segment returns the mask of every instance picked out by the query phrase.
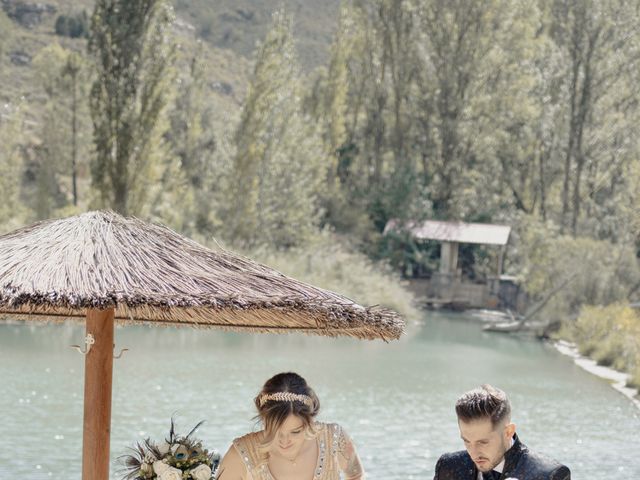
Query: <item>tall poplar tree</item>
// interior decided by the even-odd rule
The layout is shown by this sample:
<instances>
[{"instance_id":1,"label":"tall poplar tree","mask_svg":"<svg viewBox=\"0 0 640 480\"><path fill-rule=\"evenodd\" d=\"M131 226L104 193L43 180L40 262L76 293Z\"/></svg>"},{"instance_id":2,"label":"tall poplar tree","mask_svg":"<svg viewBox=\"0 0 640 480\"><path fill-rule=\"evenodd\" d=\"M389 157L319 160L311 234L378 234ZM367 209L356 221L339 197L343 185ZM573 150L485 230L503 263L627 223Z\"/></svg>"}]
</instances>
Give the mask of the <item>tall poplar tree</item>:
<instances>
[{"instance_id":1,"label":"tall poplar tree","mask_svg":"<svg viewBox=\"0 0 640 480\"><path fill-rule=\"evenodd\" d=\"M38 150L39 163L36 175L39 186L38 197L40 206L36 208L38 218L48 218L52 213L54 191L63 186L57 186L55 176L70 177L70 186L62 188L70 191L71 203L77 208L79 198L78 187L78 177L79 165L89 149L89 141L85 135L89 130L89 123L86 100L87 80L85 59L77 53L63 48L57 43L53 43L40 51L33 61L36 73L47 99L41 114L40 144Z\"/></svg>"},{"instance_id":2,"label":"tall poplar tree","mask_svg":"<svg viewBox=\"0 0 640 480\"><path fill-rule=\"evenodd\" d=\"M291 17L282 10L275 13L272 27L258 51L249 91L235 139L237 148L231 179L231 203L233 211L229 214L233 240L250 245L265 244L278 248L285 248L299 244L312 230L318 218L316 201L319 184L322 179L319 173L326 154L317 128L311 120L303 114L300 96L300 75L293 42Z\"/></svg>"},{"instance_id":3,"label":"tall poplar tree","mask_svg":"<svg viewBox=\"0 0 640 480\"><path fill-rule=\"evenodd\" d=\"M168 154L162 135L168 124L164 115L165 107L171 97L172 69L174 49L169 30L173 17L172 9L164 0L97 0L92 18L89 52L95 58L96 70L90 100L96 155L92 167L92 183L98 194L98 206L109 207L123 214L137 214L143 209L150 186L162 176L162 165Z\"/></svg>"},{"instance_id":4,"label":"tall poplar tree","mask_svg":"<svg viewBox=\"0 0 640 480\"><path fill-rule=\"evenodd\" d=\"M20 149L20 143L24 140L22 136L24 129L24 114L18 105L9 112L4 112L0 119L0 145L2 145L2 154L0 158L0 190L3 200L0 204L0 234L10 231L22 225L26 216L26 211L20 198L21 181L23 173L23 160Z\"/></svg>"}]
</instances>

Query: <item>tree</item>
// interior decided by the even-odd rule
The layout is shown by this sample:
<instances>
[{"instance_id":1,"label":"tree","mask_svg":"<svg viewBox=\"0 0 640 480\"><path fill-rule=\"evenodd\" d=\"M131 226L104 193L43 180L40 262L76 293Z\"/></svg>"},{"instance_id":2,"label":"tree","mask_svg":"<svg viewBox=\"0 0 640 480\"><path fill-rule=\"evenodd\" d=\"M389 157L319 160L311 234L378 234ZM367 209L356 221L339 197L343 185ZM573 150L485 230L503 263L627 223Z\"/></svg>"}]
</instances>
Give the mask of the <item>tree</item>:
<instances>
[{"instance_id":1,"label":"tree","mask_svg":"<svg viewBox=\"0 0 640 480\"><path fill-rule=\"evenodd\" d=\"M179 77L180 90L170 117L171 121L171 129L169 136L173 148L180 160L181 167L184 171L191 185L195 188L201 188L208 162L207 158L215 149L215 139L213 129L205 129L208 115L207 109L209 105L205 102L206 72L200 58L202 54L202 43L199 48L190 58L189 67L185 73Z\"/></svg>"},{"instance_id":2,"label":"tree","mask_svg":"<svg viewBox=\"0 0 640 480\"><path fill-rule=\"evenodd\" d=\"M532 2L511 2L506 9L495 3L492 8L500 12L492 20L496 26L490 34L496 47L488 50L478 68L473 91L467 94L469 105L465 129L474 139L469 148L470 164L462 167L461 178L467 178L466 198L461 202L472 216L484 214L489 217L506 210L530 214L535 211L544 212L547 205L548 184L557 173L550 163L549 158L557 146L562 116L558 113L557 103L549 100L558 89L559 79L564 73L563 58L540 26L543 13ZM469 208L474 199L477 205Z\"/></svg>"},{"instance_id":3,"label":"tree","mask_svg":"<svg viewBox=\"0 0 640 480\"><path fill-rule=\"evenodd\" d=\"M87 37L89 32L89 20L86 11L73 15L61 15L56 19L55 26L55 31L57 35L66 36L73 38Z\"/></svg>"},{"instance_id":4,"label":"tree","mask_svg":"<svg viewBox=\"0 0 640 480\"><path fill-rule=\"evenodd\" d=\"M635 40L640 23L637 7L623 1L599 2L582 0L569 2L553 1L553 20L550 29L553 40L564 53L567 64L567 95L565 101L567 129L563 154L564 159L562 193L562 207L559 220L562 228L569 229L575 237L579 232L579 224L585 205L587 209L597 208L598 202L607 200L595 194L602 188L602 178L610 178L620 171L620 163L630 161L636 156L630 151L637 151L637 143L627 141L629 124L625 119L633 118L638 112L637 98L640 93L637 83L637 69L629 68L640 60L640 48Z\"/></svg>"},{"instance_id":5,"label":"tree","mask_svg":"<svg viewBox=\"0 0 640 480\"><path fill-rule=\"evenodd\" d=\"M206 101L206 85L207 73L203 60L203 44L199 41L197 47L184 56L185 68L182 68L177 80L179 90L169 116L171 127L165 136L177 160L176 171L170 175L179 175L180 183L173 182L173 186L182 192L181 198L175 198L172 206L174 210L180 207L174 216L182 218L180 231L187 233L208 230L208 220L212 205L208 190L211 173L210 168L216 148L215 130L210 123L212 105ZM167 183L165 186L171 188Z\"/></svg>"},{"instance_id":6,"label":"tree","mask_svg":"<svg viewBox=\"0 0 640 480\"><path fill-rule=\"evenodd\" d=\"M478 193L476 187L487 189L487 178L482 175L484 158L479 154L482 147L478 143L489 129L484 130L488 120L495 113L487 111L488 102L486 97L491 95L491 87L508 66L501 54L505 30L511 23L514 7L511 3L498 1L476 2L433 0L422 5L420 10L422 35L420 45L421 58L423 62L419 85L422 109L427 117L421 123L429 126L423 137L429 157L425 164L427 178L431 185L431 194L436 212L443 217L463 218L469 214L469 204L460 196L466 196L467 191Z\"/></svg>"},{"instance_id":7,"label":"tree","mask_svg":"<svg viewBox=\"0 0 640 480\"><path fill-rule=\"evenodd\" d=\"M352 50L354 30L353 14L350 6L342 5L340 13L338 30L331 46L331 51L329 67L324 82L321 95L320 106L321 110L314 113L324 121L324 139L332 161L329 165L327 180L330 191L334 192L334 182L339 179L338 172L339 152L348 140L347 121L347 105L349 89L348 68L349 55Z\"/></svg>"},{"instance_id":8,"label":"tree","mask_svg":"<svg viewBox=\"0 0 640 480\"><path fill-rule=\"evenodd\" d=\"M416 148L412 98L418 66L416 59L416 15L415 2L395 0L377 0L373 2L358 1L342 7L339 26L331 51L331 57L325 87L325 105L321 113L321 123L325 125L325 138L337 148L336 176L340 181L340 193L331 199L328 220L341 231L358 231L365 236L375 231L381 232L387 220L397 212L409 215L414 212L413 205L419 203L420 189L415 177Z\"/></svg>"},{"instance_id":9,"label":"tree","mask_svg":"<svg viewBox=\"0 0 640 480\"><path fill-rule=\"evenodd\" d=\"M0 144L2 148L3 154L0 158L0 191L3 199L0 205L0 233L5 233L21 226L25 220L27 212L22 203L20 198L23 170L23 159L20 145L23 139L21 134L24 130L24 114L20 106L14 106L9 110L3 109L0 119Z\"/></svg>"},{"instance_id":10,"label":"tree","mask_svg":"<svg viewBox=\"0 0 640 480\"><path fill-rule=\"evenodd\" d=\"M331 45L328 67L317 68L312 74L312 79L304 95L304 112L313 118L320 130L325 150L326 163L322 172L325 183L319 195L319 202L322 213L321 224L330 226L340 232L362 233L370 228L364 197L355 193L361 182L353 173L356 168L354 151L356 147L353 127L349 125L353 118L349 110L359 110L361 106L356 106L350 96L354 80L351 71L354 59L362 49L359 43L362 38L357 19L357 11L353 6L345 4L341 6L337 30Z\"/></svg>"},{"instance_id":11,"label":"tree","mask_svg":"<svg viewBox=\"0 0 640 480\"><path fill-rule=\"evenodd\" d=\"M82 59L78 54L72 53L67 59L62 70L63 77L68 80L68 84L71 91L71 165L72 185L73 205L78 206L78 194L77 179L78 173L77 169L78 161L78 111L80 107L80 103L78 99L79 82L82 69Z\"/></svg>"},{"instance_id":12,"label":"tree","mask_svg":"<svg viewBox=\"0 0 640 480\"><path fill-rule=\"evenodd\" d=\"M39 130L40 143L37 148L37 163L35 172L37 186L36 210L38 218L46 218L52 215L54 207L64 207L69 201L77 208L79 198L78 189L78 163L79 153L83 155L89 150L83 135L88 128L88 116L85 101L86 83L86 69L85 60L77 53L65 49L56 42L42 49L34 59L33 63L38 80L46 95L46 102L41 112ZM71 178L68 184L66 178Z\"/></svg>"},{"instance_id":13,"label":"tree","mask_svg":"<svg viewBox=\"0 0 640 480\"><path fill-rule=\"evenodd\" d=\"M230 190L232 210L227 214L231 225L232 239L250 245L264 244L284 248L299 244L312 230L318 219L316 200L320 180L320 165L326 161L326 156L316 125L302 113L299 71L292 36L292 18L281 9L274 14L272 27L258 50L252 78L235 139L237 151L233 161Z\"/></svg>"},{"instance_id":14,"label":"tree","mask_svg":"<svg viewBox=\"0 0 640 480\"><path fill-rule=\"evenodd\" d=\"M92 183L98 194L97 205L111 208L123 214L135 214L142 211L150 188L161 176L169 155L162 135L167 127L165 108L171 97L172 90L174 45L169 36L173 15L171 7L164 0L98 0L92 18L89 51L96 63L96 77L91 92L90 100L96 155L92 167Z\"/></svg>"}]
</instances>

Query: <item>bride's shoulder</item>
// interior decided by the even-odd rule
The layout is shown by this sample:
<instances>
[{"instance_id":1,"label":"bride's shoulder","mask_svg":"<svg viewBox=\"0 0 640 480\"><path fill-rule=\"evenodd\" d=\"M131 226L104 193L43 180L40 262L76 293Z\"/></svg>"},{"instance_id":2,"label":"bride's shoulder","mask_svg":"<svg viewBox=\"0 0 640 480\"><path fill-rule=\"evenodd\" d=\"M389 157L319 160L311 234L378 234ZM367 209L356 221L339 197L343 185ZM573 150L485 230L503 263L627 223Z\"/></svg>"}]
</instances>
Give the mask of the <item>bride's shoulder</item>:
<instances>
[{"instance_id":1,"label":"bride's shoulder","mask_svg":"<svg viewBox=\"0 0 640 480\"><path fill-rule=\"evenodd\" d=\"M322 430L326 429L331 431L332 430L341 429L342 427L337 423L330 423L326 422L314 421L314 426L316 430Z\"/></svg>"},{"instance_id":2,"label":"bride's shoulder","mask_svg":"<svg viewBox=\"0 0 640 480\"><path fill-rule=\"evenodd\" d=\"M323 431L333 435L339 436L344 431L340 424L336 423L315 422L315 427L317 431Z\"/></svg>"},{"instance_id":3,"label":"bride's shoulder","mask_svg":"<svg viewBox=\"0 0 640 480\"><path fill-rule=\"evenodd\" d=\"M249 443L253 444L258 442L261 434L261 432L251 432L236 438L233 441L234 444L239 443Z\"/></svg>"},{"instance_id":4,"label":"bride's shoulder","mask_svg":"<svg viewBox=\"0 0 640 480\"><path fill-rule=\"evenodd\" d=\"M233 440L232 444L242 461L250 471L265 460L264 459L261 453L261 440L262 436L261 432L253 432L244 435Z\"/></svg>"},{"instance_id":5,"label":"bride's shoulder","mask_svg":"<svg viewBox=\"0 0 640 480\"><path fill-rule=\"evenodd\" d=\"M341 425L337 423L328 423L316 422L315 426L318 434L325 438L329 443L336 446L340 445L344 442L345 436L345 432Z\"/></svg>"},{"instance_id":6,"label":"bride's shoulder","mask_svg":"<svg viewBox=\"0 0 640 480\"><path fill-rule=\"evenodd\" d=\"M238 450L244 461L248 455L254 461L260 457L259 453L261 442L261 432L251 432L239 437L235 438L232 443L234 447Z\"/></svg>"}]
</instances>

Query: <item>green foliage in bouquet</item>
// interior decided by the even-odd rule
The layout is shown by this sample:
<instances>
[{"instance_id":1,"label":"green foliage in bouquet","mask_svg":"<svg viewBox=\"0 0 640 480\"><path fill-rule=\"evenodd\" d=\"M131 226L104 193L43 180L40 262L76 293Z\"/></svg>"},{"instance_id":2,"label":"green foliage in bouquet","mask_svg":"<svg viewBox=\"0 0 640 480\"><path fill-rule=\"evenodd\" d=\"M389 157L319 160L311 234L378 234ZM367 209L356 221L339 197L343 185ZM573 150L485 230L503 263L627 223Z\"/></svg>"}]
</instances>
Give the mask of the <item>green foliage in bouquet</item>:
<instances>
[{"instance_id":1,"label":"green foliage in bouquet","mask_svg":"<svg viewBox=\"0 0 640 480\"><path fill-rule=\"evenodd\" d=\"M194 433L204 422L199 423L185 436L178 436L175 431L175 424L172 418L169 437L160 443L155 443L149 437L132 449L134 454L123 456L124 472L122 480L211 480L215 475L221 456L215 451L210 452L202 447L201 441L191 438Z\"/></svg>"}]
</instances>

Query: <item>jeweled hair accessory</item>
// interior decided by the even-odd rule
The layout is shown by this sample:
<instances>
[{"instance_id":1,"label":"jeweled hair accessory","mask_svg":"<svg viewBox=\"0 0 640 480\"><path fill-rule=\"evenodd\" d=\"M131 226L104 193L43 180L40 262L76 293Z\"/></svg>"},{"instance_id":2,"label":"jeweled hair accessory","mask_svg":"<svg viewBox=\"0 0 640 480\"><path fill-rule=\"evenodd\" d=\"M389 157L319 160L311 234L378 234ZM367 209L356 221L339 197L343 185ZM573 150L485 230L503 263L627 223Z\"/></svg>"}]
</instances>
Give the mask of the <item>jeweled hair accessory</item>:
<instances>
[{"instance_id":1,"label":"jeweled hair accessory","mask_svg":"<svg viewBox=\"0 0 640 480\"><path fill-rule=\"evenodd\" d=\"M290 392L277 392L269 394L264 394L260 397L259 402L261 408L267 401L277 401L292 402L297 401L303 403L309 407L313 407L313 402L312 398L306 395L301 394L297 394Z\"/></svg>"}]
</instances>

